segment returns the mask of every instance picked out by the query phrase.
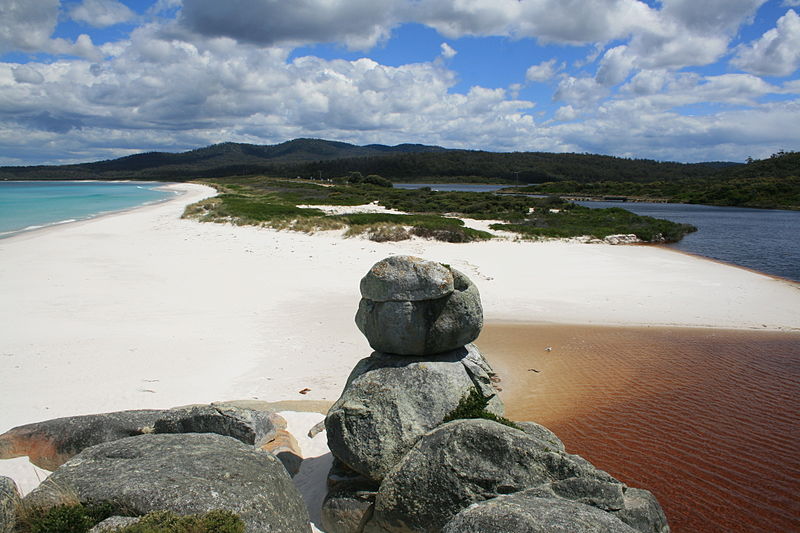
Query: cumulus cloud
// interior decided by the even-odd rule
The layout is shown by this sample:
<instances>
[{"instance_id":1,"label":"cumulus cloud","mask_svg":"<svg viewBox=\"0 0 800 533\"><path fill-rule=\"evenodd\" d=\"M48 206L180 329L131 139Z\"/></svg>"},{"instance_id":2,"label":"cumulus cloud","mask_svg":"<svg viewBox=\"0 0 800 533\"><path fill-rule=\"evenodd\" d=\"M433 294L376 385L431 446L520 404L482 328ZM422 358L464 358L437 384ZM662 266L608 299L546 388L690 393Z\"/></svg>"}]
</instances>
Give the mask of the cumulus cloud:
<instances>
[{"instance_id":1,"label":"cumulus cloud","mask_svg":"<svg viewBox=\"0 0 800 533\"><path fill-rule=\"evenodd\" d=\"M40 84L44 82L44 76L34 67L30 65L20 65L12 68L13 79L19 83Z\"/></svg>"},{"instance_id":2,"label":"cumulus cloud","mask_svg":"<svg viewBox=\"0 0 800 533\"><path fill-rule=\"evenodd\" d=\"M0 52L19 50L29 52L39 51L45 48L56 26L59 8L59 0L4 0L0 5Z\"/></svg>"},{"instance_id":3,"label":"cumulus cloud","mask_svg":"<svg viewBox=\"0 0 800 533\"><path fill-rule=\"evenodd\" d=\"M764 33L761 38L750 44L740 47L731 62L735 66L745 71L768 76L789 76L800 67L800 18L794 10L790 10L777 21L776 27Z\"/></svg>"},{"instance_id":4,"label":"cumulus cloud","mask_svg":"<svg viewBox=\"0 0 800 533\"><path fill-rule=\"evenodd\" d=\"M448 37L455 38L467 35L504 35L518 38L531 37L546 42L570 43L575 44L609 40L624 37L643 24L647 24L654 12L645 4L637 0L598 0L590 3L580 0L529 0L522 2L515 0L475 0L456 2L441 0L420 0L409 4L402 13L409 19L429 25Z\"/></svg>"},{"instance_id":5,"label":"cumulus cloud","mask_svg":"<svg viewBox=\"0 0 800 533\"><path fill-rule=\"evenodd\" d=\"M539 63L528 68L526 72L526 80L534 82L546 82L552 80L563 67L564 66L557 66L555 58Z\"/></svg>"},{"instance_id":6,"label":"cumulus cloud","mask_svg":"<svg viewBox=\"0 0 800 533\"><path fill-rule=\"evenodd\" d=\"M441 54L444 58L448 59L453 57L457 55L457 51L451 47L448 43L441 43L440 47L441 49Z\"/></svg>"},{"instance_id":7,"label":"cumulus cloud","mask_svg":"<svg viewBox=\"0 0 800 533\"><path fill-rule=\"evenodd\" d=\"M612 48L605 53L601 61L596 75L596 79L598 83L607 87L617 85L621 83L626 79L633 68L635 60L631 55L627 54L627 46L622 45Z\"/></svg>"},{"instance_id":8,"label":"cumulus cloud","mask_svg":"<svg viewBox=\"0 0 800 533\"><path fill-rule=\"evenodd\" d=\"M230 0L224 3L217 0L184 0L180 22L186 29L205 36L229 37L241 42L269 45L284 43L342 42L352 49L368 49L387 37L391 28L396 22L394 16L397 0L300 0L288 2L281 0Z\"/></svg>"},{"instance_id":9,"label":"cumulus cloud","mask_svg":"<svg viewBox=\"0 0 800 533\"><path fill-rule=\"evenodd\" d=\"M136 14L123 4L116 0L83 0L83 2L71 8L69 14L73 20L86 23L94 27L102 28L111 26L132 20Z\"/></svg>"},{"instance_id":10,"label":"cumulus cloud","mask_svg":"<svg viewBox=\"0 0 800 533\"><path fill-rule=\"evenodd\" d=\"M37 53L41 52L60 55L73 55L97 60L102 57L102 53L96 48L88 35L82 34L73 42L61 38L51 39L57 23L59 11L59 0L3 0L0 4L0 53L15 51L30 53Z\"/></svg>"}]
</instances>

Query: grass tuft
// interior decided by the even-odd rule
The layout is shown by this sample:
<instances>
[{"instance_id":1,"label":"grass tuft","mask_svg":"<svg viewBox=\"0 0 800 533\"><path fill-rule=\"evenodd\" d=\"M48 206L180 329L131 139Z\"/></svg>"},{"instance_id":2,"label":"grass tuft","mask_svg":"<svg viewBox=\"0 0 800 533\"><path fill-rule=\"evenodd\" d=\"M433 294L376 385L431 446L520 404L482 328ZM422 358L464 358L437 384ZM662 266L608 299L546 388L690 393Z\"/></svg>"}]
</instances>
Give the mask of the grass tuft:
<instances>
[{"instance_id":1,"label":"grass tuft","mask_svg":"<svg viewBox=\"0 0 800 533\"><path fill-rule=\"evenodd\" d=\"M473 387L468 394L462 398L456 408L444 418L443 423L455 420L464 419L484 419L491 420L516 429L520 429L514 422L506 418L491 413L486 410L490 398L486 398L477 388Z\"/></svg>"}]
</instances>

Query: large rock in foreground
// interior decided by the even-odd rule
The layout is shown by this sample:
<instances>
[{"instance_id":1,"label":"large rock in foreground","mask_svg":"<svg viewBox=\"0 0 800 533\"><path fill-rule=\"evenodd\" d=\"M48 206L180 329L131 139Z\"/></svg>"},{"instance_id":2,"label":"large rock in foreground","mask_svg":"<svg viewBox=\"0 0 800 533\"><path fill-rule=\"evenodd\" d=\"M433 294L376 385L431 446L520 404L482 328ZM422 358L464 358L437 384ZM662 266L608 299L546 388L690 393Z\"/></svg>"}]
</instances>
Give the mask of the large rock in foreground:
<instances>
[{"instance_id":1,"label":"large rock in foreground","mask_svg":"<svg viewBox=\"0 0 800 533\"><path fill-rule=\"evenodd\" d=\"M274 438L277 430L272 413L224 406L203 405L163 410L134 410L60 418L16 427L0 436L0 458L5 459L27 455L32 463L47 470L54 470L83 450L91 446L132 436L150 433L213 433L233 437L247 444L260 445Z\"/></svg>"},{"instance_id":2,"label":"large rock in foreground","mask_svg":"<svg viewBox=\"0 0 800 533\"><path fill-rule=\"evenodd\" d=\"M283 466L272 454L257 450L232 438L213 434L189 434L144 435L126 438L88 448L63 465L23 500L30 505L53 505L65 489L74 492L82 503L111 501L140 515L157 510L169 510L179 514L203 513L216 509L226 509L238 514L245 523L247 532L308 533L310 529L307 510L300 495Z\"/></svg>"},{"instance_id":3,"label":"large rock in foreground","mask_svg":"<svg viewBox=\"0 0 800 533\"><path fill-rule=\"evenodd\" d=\"M356 323L373 348L380 352L402 355L420 356L439 353L459 348L476 339L483 325L483 316L479 293L476 286L463 273L442 264L409 256L393 256L376 263L361 281L362 298L356 316Z\"/></svg>"},{"instance_id":4,"label":"large rock in foreground","mask_svg":"<svg viewBox=\"0 0 800 533\"><path fill-rule=\"evenodd\" d=\"M20 497L16 485L12 479L4 476L0 476L0 533L11 533L14 527L16 514L17 505Z\"/></svg>"},{"instance_id":5,"label":"large rock in foreground","mask_svg":"<svg viewBox=\"0 0 800 533\"><path fill-rule=\"evenodd\" d=\"M443 529L442 533L636 533L636 531L612 515L590 506L572 501L540 498L527 491L510 495L502 496L473 505L457 514Z\"/></svg>"},{"instance_id":6,"label":"large rock in foreground","mask_svg":"<svg viewBox=\"0 0 800 533\"><path fill-rule=\"evenodd\" d=\"M420 358L405 357L401 358L377 352L359 362L351 373L341 397L330 409L326 421L329 448L335 457L370 480L381 481L385 475L424 434L441 424L444 418L456 408L460 400L477 387L486 398L491 398L489 410L502 415L502 404L490 382L491 369L473 344L463 348L435 356Z\"/></svg>"},{"instance_id":7,"label":"large rock in foreground","mask_svg":"<svg viewBox=\"0 0 800 533\"><path fill-rule=\"evenodd\" d=\"M530 489L529 495L554 501L567 500L592 507L611 516L615 521L626 522L643 532L664 531L667 523L649 523L652 509L631 499L632 509L626 508L626 486L580 457L563 452L546 439L492 421L476 419L449 422L425 435L384 478L376 497L373 517L365 532L439 531L457 514L474 503ZM653 497L652 502L661 510Z\"/></svg>"}]
</instances>

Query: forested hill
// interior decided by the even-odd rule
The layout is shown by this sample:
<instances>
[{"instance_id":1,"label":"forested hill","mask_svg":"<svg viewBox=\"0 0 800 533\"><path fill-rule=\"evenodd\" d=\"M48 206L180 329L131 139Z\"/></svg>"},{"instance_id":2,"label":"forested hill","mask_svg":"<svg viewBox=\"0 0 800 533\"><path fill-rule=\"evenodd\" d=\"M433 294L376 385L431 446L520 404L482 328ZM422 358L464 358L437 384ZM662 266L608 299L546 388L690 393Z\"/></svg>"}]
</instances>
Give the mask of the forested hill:
<instances>
[{"instance_id":1,"label":"forested hill","mask_svg":"<svg viewBox=\"0 0 800 533\"><path fill-rule=\"evenodd\" d=\"M275 145L257 145L234 143L224 143L182 153L151 152L100 162L58 166L0 167L0 179L142 179L187 180L197 178L258 174L333 178L357 171L363 174L377 174L394 181L496 181L530 183L567 180L579 182L588 182L609 180L634 182L669 181L685 178L709 177L732 163L709 163L687 164L586 154L529 152L502 153L447 149L416 144L404 144L396 146L372 145L362 146L316 139L298 139Z\"/></svg>"}]
</instances>

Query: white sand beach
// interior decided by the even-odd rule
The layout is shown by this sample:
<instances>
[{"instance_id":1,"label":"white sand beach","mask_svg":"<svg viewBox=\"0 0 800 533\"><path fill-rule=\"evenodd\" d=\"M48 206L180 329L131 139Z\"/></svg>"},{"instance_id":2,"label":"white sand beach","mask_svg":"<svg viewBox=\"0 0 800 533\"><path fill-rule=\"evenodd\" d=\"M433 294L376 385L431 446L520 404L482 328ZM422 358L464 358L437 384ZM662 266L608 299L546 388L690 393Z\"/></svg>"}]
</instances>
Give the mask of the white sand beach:
<instances>
[{"instance_id":1,"label":"white sand beach","mask_svg":"<svg viewBox=\"0 0 800 533\"><path fill-rule=\"evenodd\" d=\"M609 325L667 325L800 331L800 285L656 246L619 246L557 242L492 242L452 244L421 240L386 243L341 238L341 232L324 232L317 235L180 220L185 205L214 194L213 188L192 184L170 185L185 193L170 201L99 218L0 239L0 433L19 425L57 417L138 408L161 408L224 400L336 400L354 363L371 351L353 321L359 298L359 280L374 263L391 254L412 254L450 264L472 278L481 290L486 322L511 321ZM0 474L16 477L24 489L32 469L26 462L0 460Z\"/></svg>"}]
</instances>

